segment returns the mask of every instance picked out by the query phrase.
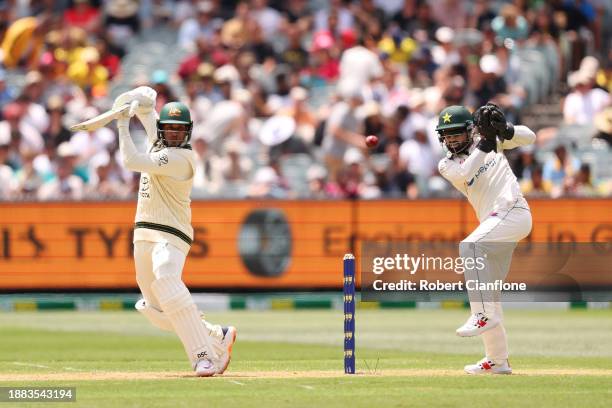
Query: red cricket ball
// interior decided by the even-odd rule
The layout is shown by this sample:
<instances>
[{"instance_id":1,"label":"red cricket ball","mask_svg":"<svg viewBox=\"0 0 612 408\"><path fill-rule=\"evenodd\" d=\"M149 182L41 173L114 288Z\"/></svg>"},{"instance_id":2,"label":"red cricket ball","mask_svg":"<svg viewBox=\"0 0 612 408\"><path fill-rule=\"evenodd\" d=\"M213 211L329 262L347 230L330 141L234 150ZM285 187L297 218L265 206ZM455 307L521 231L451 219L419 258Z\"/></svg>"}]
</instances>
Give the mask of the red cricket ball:
<instances>
[{"instance_id":1,"label":"red cricket ball","mask_svg":"<svg viewBox=\"0 0 612 408\"><path fill-rule=\"evenodd\" d=\"M378 137L374 135L368 135L365 140L366 144L369 148L373 148L373 147L377 146L377 145L379 141Z\"/></svg>"}]
</instances>

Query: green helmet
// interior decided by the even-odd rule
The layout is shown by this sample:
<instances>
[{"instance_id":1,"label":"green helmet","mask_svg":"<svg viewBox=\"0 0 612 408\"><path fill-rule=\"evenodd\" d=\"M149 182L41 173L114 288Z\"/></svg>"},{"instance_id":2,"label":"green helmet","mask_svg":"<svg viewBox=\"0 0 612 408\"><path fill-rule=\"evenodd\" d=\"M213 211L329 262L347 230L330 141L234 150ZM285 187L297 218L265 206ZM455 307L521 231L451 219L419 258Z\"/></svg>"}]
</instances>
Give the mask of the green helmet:
<instances>
[{"instance_id":1,"label":"green helmet","mask_svg":"<svg viewBox=\"0 0 612 408\"><path fill-rule=\"evenodd\" d=\"M473 117L469 110L463 106L455 105L444 108L439 115L438 123L436 130L438 133L439 141L452 153L459 153L465 150L472 142ZM461 132L459 131L465 131L467 135L466 141L457 143L448 143L445 139L445 134L456 134Z\"/></svg>"},{"instance_id":2,"label":"green helmet","mask_svg":"<svg viewBox=\"0 0 612 408\"><path fill-rule=\"evenodd\" d=\"M161 110L157 124L158 139L161 144L167 147L187 147L191 137L193 125L189 109L184 103L178 102L171 102L164 105ZM165 124L180 124L186 126L184 139L180 141L172 140L172 146L164 133L169 132L160 127Z\"/></svg>"},{"instance_id":3,"label":"green helmet","mask_svg":"<svg viewBox=\"0 0 612 408\"><path fill-rule=\"evenodd\" d=\"M463 106L454 105L444 108L439 115L438 124L435 130L440 133L446 130L453 129L464 128L466 129L473 124L473 115Z\"/></svg>"}]
</instances>

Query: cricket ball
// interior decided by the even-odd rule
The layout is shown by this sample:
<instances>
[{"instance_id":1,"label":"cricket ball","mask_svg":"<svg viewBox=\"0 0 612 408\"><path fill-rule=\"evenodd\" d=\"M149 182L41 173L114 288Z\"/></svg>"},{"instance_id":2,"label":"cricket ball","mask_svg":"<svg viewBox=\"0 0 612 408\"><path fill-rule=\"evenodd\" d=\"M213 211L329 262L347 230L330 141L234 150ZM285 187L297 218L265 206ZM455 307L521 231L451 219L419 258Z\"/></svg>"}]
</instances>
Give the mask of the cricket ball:
<instances>
[{"instance_id":1,"label":"cricket ball","mask_svg":"<svg viewBox=\"0 0 612 408\"><path fill-rule=\"evenodd\" d=\"M378 137L374 135L368 135L365 140L366 144L369 148L373 148L373 147L377 146L377 145L379 141Z\"/></svg>"}]
</instances>

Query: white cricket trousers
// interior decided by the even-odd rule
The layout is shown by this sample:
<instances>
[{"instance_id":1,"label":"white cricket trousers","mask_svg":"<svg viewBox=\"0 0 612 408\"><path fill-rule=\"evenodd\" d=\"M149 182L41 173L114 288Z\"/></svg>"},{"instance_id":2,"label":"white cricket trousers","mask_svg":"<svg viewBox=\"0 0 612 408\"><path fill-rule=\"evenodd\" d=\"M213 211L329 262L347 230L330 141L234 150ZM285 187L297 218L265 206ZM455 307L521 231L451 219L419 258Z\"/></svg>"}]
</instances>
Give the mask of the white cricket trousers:
<instances>
[{"instance_id":1,"label":"white cricket trousers","mask_svg":"<svg viewBox=\"0 0 612 408\"><path fill-rule=\"evenodd\" d=\"M481 258L484 264L484 269L466 269L464 279L482 282L494 282L498 280L504 281L509 270L514 250L518 241L529 235L532 227L532 219L530 211L524 200L516 203L511 209L490 214L460 245L460 253L463 258ZM501 324L494 328L482 333L486 356L489 360L496 361L508 359L508 347L506 333L503 323L503 313L500 301L502 292L496 291L467 290L472 313L482 312L488 316L498 318Z\"/></svg>"}]
</instances>

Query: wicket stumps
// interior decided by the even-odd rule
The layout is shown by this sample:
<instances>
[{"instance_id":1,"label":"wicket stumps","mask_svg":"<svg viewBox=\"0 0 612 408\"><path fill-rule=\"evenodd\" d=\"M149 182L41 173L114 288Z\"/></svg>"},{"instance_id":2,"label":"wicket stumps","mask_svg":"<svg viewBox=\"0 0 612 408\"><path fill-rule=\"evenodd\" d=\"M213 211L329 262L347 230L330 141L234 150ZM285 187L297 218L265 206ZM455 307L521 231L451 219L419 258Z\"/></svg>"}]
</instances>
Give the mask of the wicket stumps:
<instances>
[{"instance_id":1,"label":"wicket stumps","mask_svg":"<svg viewBox=\"0 0 612 408\"><path fill-rule=\"evenodd\" d=\"M355 374L355 257L351 254L345 254L343 260L343 287L344 319L344 369L346 374Z\"/></svg>"}]
</instances>

